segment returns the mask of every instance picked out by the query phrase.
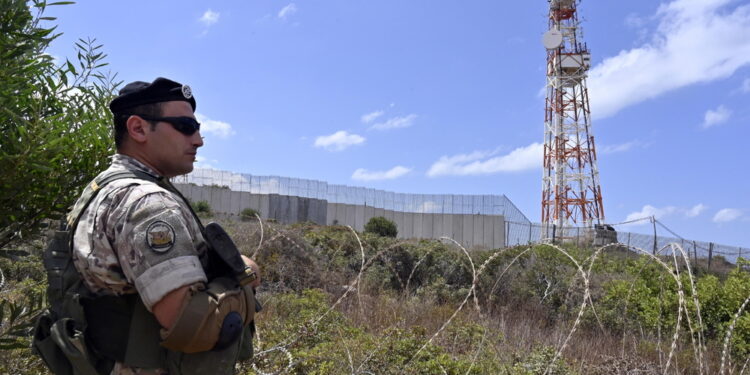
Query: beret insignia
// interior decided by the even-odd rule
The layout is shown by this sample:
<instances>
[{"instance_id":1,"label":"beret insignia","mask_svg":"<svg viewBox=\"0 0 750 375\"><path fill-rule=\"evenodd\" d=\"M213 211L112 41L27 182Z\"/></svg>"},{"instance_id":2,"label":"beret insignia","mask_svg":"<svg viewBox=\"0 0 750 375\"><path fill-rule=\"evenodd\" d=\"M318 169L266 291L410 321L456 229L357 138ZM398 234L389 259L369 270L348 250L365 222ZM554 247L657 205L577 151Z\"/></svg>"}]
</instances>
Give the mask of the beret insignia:
<instances>
[{"instance_id":1,"label":"beret insignia","mask_svg":"<svg viewBox=\"0 0 750 375\"><path fill-rule=\"evenodd\" d=\"M182 85L181 89L182 91L182 93L186 100L192 98L192 91L189 85Z\"/></svg>"},{"instance_id":2,"label":"beret insignia","mask_svg":"<svg viewBox=\"0 0 750 375\"><path fill-rule=\"evenodd\" d=\"M171 249L175 242L175 233L173 227L164 221L156 221L148 226L146 239L149 247L154 251L158 253L165 253Z\"/></svg>"}]
</instances>

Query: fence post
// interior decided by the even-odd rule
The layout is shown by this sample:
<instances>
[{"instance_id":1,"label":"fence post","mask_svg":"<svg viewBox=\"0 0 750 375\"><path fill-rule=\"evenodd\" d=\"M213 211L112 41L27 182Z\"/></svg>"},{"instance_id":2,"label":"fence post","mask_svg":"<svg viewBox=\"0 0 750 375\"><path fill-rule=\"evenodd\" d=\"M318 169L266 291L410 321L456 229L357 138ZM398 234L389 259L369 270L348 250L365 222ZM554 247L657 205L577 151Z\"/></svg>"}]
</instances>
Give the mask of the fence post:
<instances>
[{"instance_id":1,"label":"fence post","mask_svg":"<svg viewBox=\"0 0 750 375\"><path fill-rule=\"evenodd\" d=\"M695 259L695 265L698 266L698 249L699 248L695 247L695 241L693 241L693 259Z\"/></svg>"},{"instance_id":2,"label":"fence post","mask_svg":"<svg viewBox=\"0 0 750 375\"><path fill-rule=\"evenodd\" d=\"M738 263L739 259L742 255L742 248L740 247L738 247L738 257L736 262L734 263Z\"/></svg>"},{"instance_id":3,"label":"fence post","mask_svg":"<svg viewBox=\"0 0 750 375\"><path fill-rule=\"evenodd\" d=\"M552 242L554 243L556 239L556 224L553 224L552 233Z\"/></svg>"},{"instance_id":4,"label":"fence post","mask_svg":"<svg viewBox=\"0 0 750 375\"><path fill-rule=\"evenodd\" d=\"M628 232L628 241L627 239L628 250L630 250L631 234L632 233Z\"/></svg>"},{"instance_id":5,"label":"fence post","mask_svg":"<svg viewBox=\"0 0 750 375\"><path fill-rule=\"evenodd\" d=\"M528 243L530 244L532 241L532 224L530 221L529 226L529 234Z\"/></svg>"},{"instance_id":6,"label":"fence post","mask_svg":"<svg viewBox=\"0 0 750 375\"><path fill-rule=\"evenodd\" d=\"M505 246L506 248L509 247L509 231L510 223L507 221L505 221L505 228L506 226L505 235L505 239L504 237L505 242Z\"/></svg>"},{"instance_id":7,"label":"fence post","mask_svg":"<svg viewBox=\"0 0 750 375\"><path fill-rule=\"evenodd\" d=\"M656 255L657 249L657 239L656 224L656 220L654 216L651 217L652 221L654 234L653 247L653 254Z\"/></svg>"},{"instance_id":8,"label":"fence post","mask_svg":"<svg viewBox=\"0 0 750 375\"><path fill-rule=\"evenodd\" d=\"M708 266L708 270L710 271L712 259L712 256L714 244L712 242L710 243L709 244L709 251Z\"/></svg>"}]
</instances>

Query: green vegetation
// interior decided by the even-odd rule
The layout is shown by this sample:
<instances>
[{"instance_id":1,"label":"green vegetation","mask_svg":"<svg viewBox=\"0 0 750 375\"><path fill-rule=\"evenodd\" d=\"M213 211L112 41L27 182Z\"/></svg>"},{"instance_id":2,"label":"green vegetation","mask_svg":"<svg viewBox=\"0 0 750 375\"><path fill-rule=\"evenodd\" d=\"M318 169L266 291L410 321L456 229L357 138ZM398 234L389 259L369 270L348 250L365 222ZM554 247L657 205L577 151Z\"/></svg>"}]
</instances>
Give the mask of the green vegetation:
<instances>
[{"instance_id":1,"label":"green vegetation","mask_svg":"<svg viewBox=\"0 0 750 375\"><path fill-rule=\"evenodd\" d=\"M397 229L397 225L392 221L382 216L373 217L366 223L364 228L365 232L369 233L373 233L383 237L387 237L396 238L398 233Z\"/></svg>"},{"instance_id":2,"label":"green vegetation","mask_svg":"<svg viewBox=\"0 0 750 375\"><path fill-rule=\"evenodd\" d=\"M0 249L4 249L15 240L27 238L38 232L43 222L48 219L59 219L80 194L81 188L107 165L107 156L112 154L111 117L107 106L117 85L111 77L102 72L105 55L95 40L81 40L76 43L77 59L58 62L45 52L50 43L61 34L47 24L55 18L43 16L46 6L66 3L49 4L45 1L0 0L0 101L0 206L3 210L0 220Z\"/></svg>"},{"instance_id":3,"label":"green vegetation","mask_svg":"<svg viewBox=\"0 0 750 375\"><path fill-rule=\"evenodd\" d=\"M193 202L191 203L192 207L196 214L200 216L210 217L213 213L209 203L204 200L200 200L202 201Z\"/></svg>"},{"instance_id":4,"label":"green vegetation","mask_svg":"<svg viewBox=\"0 0 750 375\"><path fill-rule=\"evenodd\" d=\"M260 217L260 213L255 210L251 208L245 208L240 212L240 216L241 220L246 221L258 220L256 219Z\"/></svg>"},{"instance_id":5,"label":"green vegetation","mask_svg":"<svg viewBox=\"0 0 750 375\"><path fill-rule=\"evenodd\" d=\"M267 373L287 369L289 374L340 374L344 373L411 374L563 374L662 373L676 327L681 330L670 365L680 373L698 374L699 361L713 373L718 372L724 337L739 307L750 294L750 263L743 260L728 273L710 273L702 265L692 268L702 318L699 324L687 268L679 268L685 307L678 327L679 292L673 271L665 269L650 257L612 248L598 255L590 270L589 290L594 309L587 308L561 356L557 352L576 320L585 292L585 283L572 257L587 271L594 250L564 245L559 250L548 245L470 252L474 268L460 248L437 241L398 240L370 233L354 234L348 227L303 223L287 226L255 221L225 221L224 225L244 254L253 255L262 267L263 284L259 295L265 310L258 315L255 365ZM0 260L6 279L3 329L16 331L15 336L3 335L0 372L20 374L40 373L41 363L28 351L29 333L21 306L29 306L44 293L44 276L37 256ZM730 359L736 372L744 362L750 341L750 313L741 313L730 341ZM700 336L705 340L705 354L697 360L691 340ZM241 363L241 374L256 374L251 362ZM30 245L30 252L39 253L38 243ZM17 311L14 323L8 324L12 311ZM264 225L262 244L260 225Z\"/></svg>"}]
</instances>

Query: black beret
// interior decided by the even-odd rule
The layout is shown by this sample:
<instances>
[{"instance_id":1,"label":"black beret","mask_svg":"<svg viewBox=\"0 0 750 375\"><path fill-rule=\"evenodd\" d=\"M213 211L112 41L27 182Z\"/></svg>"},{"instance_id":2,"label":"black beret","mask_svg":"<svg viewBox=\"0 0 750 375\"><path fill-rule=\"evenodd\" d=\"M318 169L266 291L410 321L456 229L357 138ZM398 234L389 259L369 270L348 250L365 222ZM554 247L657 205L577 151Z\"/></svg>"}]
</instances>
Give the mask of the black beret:
<instances>
[{"instance_id":1,"label":"black beret","mask_svg":"<svg viewBox=\"0 0 750 375\"><path fill-rule=\"evenodd\" d=\"M131 82L119 91L119 95L110 103L110 110L114 113L126 113L128 109L140 105L170 101L185 101L190 103L194 112L196 107L196 101L192 94L190 87L165 78L159 77L150 83L139 81Z\"/></svg>"}]
</instances>

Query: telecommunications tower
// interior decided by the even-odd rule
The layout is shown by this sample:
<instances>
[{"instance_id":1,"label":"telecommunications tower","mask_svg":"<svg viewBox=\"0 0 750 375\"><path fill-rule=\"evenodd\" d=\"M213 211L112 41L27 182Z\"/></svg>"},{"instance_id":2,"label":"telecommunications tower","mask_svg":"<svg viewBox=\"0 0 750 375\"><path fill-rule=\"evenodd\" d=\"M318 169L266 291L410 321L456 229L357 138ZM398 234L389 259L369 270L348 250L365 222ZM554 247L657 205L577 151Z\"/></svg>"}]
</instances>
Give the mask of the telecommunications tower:
<instances>
[{"instance_id":1,"label":"telecommunications tower","mask_svg":"<svg viewBox=\"0 0 750 375\"><path fill-rule=\"evenodd\" d=\"M590 53L583 42L577 11L578 0L549 0L549 30L543 35L543 44L547 51L544 151L543 164L542 216L543 231L549 234L553 225L558 227L577 226L592 227L605 221L594 140L591 127L591 119L586 79L590 65Z\"/></svg>"}]
</instances>

